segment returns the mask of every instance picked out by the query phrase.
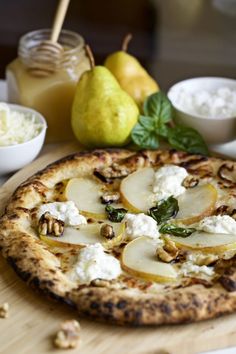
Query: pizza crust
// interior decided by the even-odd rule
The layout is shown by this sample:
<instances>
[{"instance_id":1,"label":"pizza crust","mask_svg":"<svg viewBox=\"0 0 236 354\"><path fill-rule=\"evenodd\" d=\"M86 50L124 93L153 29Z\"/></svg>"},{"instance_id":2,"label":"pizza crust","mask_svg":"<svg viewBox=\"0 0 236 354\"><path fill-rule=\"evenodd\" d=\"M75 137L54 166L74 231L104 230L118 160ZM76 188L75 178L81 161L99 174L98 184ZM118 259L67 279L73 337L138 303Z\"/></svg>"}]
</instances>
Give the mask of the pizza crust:
<instances>
[{"instance_id":1,"label":"pizza crust","mask_svg":"<svg viewBox=\"0 0 236 354\"><path fill-rule=\"evenodd\" d=\"M32 227L32 210L53 196L53 189L56 184L66 179L91 175L95 169L104 176L109 172L112 179L112 171L110 167L114 165L116 177L125 173L129 173L140 167L153 166L159 166L166 163L175 163L188 169L193 174L205 178L216 176L219 168L225 161L215 158L207 158L196 155L189 155L183 152L169 151L152 151L134 152L126 150L99 150L92 152L82 152L71 155L50 165L30 178L18 187L7 204L5 213L0 220L0 246L3 256L7 259L18 275L30 285L51 297L67 303L76 307L79 313L100 320L121 324L145 325L183 323L213 318L236 310L236 294L232 289L236 288L236 279L233 287L232 283L236 277L236 260L231 260L230 266L224 270L220 281L208 286L201 284L193 284L185 287L173 285L168 285L164 291L153 293L137 288L131 288L120 282L105 282L106 286L82 285L74 285L61 270L59 260L44 243L40 241ZM231 288L224 287L225 278L230 275ZM235 194L235 185L231 185L227 192Z\"/></svg>"}]
</instances>

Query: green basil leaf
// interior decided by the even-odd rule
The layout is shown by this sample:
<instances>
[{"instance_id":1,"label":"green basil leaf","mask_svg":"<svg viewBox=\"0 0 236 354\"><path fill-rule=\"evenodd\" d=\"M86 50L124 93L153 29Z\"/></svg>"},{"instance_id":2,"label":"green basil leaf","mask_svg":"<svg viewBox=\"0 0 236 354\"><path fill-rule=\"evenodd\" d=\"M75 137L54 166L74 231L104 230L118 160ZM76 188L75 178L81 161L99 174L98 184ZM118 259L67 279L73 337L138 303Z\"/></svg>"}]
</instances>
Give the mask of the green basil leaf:
<instances>
[{"instance_id":1,"label":"green basil leaf","mask_svg":"<svg viewBox=\"0 0 236 354\"><path fill-rule=\"evenodd\" d=\"M144 127L139 123L137 123L134 127L131 133L131 138L134 143L138 146L143 149L157 149L159 146L159 142L157 134L155 132L151 132Z\"/></svg>"},{"instance_id":2,"label":"green basil leaf","mask_svg":"<svg viewBox=\"0 0 236 354\"><path fill-rule=\"evenodd\" d=\"M157 123L157 126L156 131L158 134L159 135L165 138L169 137L168 136L169 128L166 124Z\"/></svg>"},{"instance_id":3,"label":"green basil leaf","mask_svg":"<svg viewBox=\"0 0 236 354\"><path fill-rule=\"evenodd\" d=\"M163 201L159 202L156 206L149 209L148 211L148 215L152 217L157 223L158 224L160 224L176 216L179 210L178 201L172 196L169 197L169 198Z\"/></svg>"},{"instance_id":4,"label":"green basil leaf","mask_svg":"<svg viewBox=\"0 0 236 354\"><path fill-rule=\"evenodd\" d=\"M151 132L155 130L155 122L153 118L148 116L144 116L140 115L139 118L139 123L147 130Z\"/></svg>"},{"instance_id":5,"label":"green basil leaf","mask_svg":"<svg viewBox=\"0 0 236 354\"><path fill-rule=\"evenodd\" d=\"M171 146L177 149L196 154L209 155L209 152L207 146L205 142L199 133L194 129L189 127L178 125L173 128L169 128L168 133L168 140Z\"/></svg>"},{"instance_id":6,"label":"green basil leaf","mask_svg":"<svg viewBox=\"0 0 236 354\"><path fill-rule=\"evenodd\" d=\"M127 212L127 210L123 208L115 208L110 205L107 205L105 208L106 213L107 211L108 218L110 221L115 222L120 222L122 221L124 217Z\"/></svg>"},{"instance_id":7,"label":"green basil leaf","mask_svg":"<svg viewBox=\"0 0 236 354\"><path fill-rule=\"evenodd\" d=\"M143 108L143 109L145 116L149 116L154 118L158 121L163 124L169 122L172 118L173 112L172 105L170 101L166 95L163 92L159 91L147 97L147 98L144 103Z\"/></svg>"},{"instance_id":8,"label":"green basil leaf","mask_svg":"<svg viewBox=\"0 0 236 354\"><path fill-rule=\"evenodd\" d=\"M179 227L173 224L163 224L159 230L159 232L162 234L170 234L179 237L187 237L189 236L197 230L194 228L185 228Z\"/></svg>"}]
</instances>

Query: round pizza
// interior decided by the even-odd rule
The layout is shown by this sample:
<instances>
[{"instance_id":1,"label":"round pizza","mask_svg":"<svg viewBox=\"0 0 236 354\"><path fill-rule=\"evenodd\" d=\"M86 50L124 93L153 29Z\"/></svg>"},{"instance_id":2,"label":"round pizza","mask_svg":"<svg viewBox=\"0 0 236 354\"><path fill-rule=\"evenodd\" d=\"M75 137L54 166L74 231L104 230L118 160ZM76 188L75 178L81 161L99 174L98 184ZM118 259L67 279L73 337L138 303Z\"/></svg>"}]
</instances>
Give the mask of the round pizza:
<instances>
[{"instance_id":1,"label":"round pizza","mask_svg":"<svg viewBox=\"0 0 236 354\"><path fill-rule=\"evenodd\" d=\"M0 221L0 246L3 256L7 259L18 275L29 284L51 297L73 306L82 314L100 320L123 324L143 325L181 323L213 318L236 310L236 162L213 157L194 155L174 150L134 151L112 149L76 153L53 163L21 184L12 196Z\"/></svg>"}]
</instances>

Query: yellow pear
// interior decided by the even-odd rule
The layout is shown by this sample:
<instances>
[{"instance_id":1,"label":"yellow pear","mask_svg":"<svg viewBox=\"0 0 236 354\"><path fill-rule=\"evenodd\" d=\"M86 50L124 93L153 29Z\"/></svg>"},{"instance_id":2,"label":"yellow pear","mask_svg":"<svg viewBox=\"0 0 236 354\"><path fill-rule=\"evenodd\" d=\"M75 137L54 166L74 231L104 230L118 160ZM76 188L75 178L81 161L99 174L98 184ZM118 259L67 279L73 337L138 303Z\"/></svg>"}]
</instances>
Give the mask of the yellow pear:
<instances>
[{"instance_id":1,"label":"yellow pear","mask_svg":"<svg viewBox=\"0 0 236 354\"><path fill-rule=\"evenodd\" d=\"M155 80L151 77L136 58L126 52L128 43L132 37L130 34L125 37L122 47L122 50L114 53L108 56L106 60L104 65L109 69L116 78L123 89L134 99L137 104L141 107L146 97L154 93L155 92L159 91L159 87Z\"/></svg>"},{"instance_id":2,"label":"yellow pear","mask_svg":"<svg viewBox=\"0 0 236 354\"><path fill-rule=\"evenodd\" d=\"M72 107L72 117L71 121L73 131L77 139L84 145L90 147L98 147L121 146L125 145L129 142L131 130L137 122L139 114L139 109L135 102L120 86L116 79L110 71L103 66L95 66L91 51L87 49L90 56L91 70L87 71L83 74L78 82Z\"/></svg>"}]
</instances>

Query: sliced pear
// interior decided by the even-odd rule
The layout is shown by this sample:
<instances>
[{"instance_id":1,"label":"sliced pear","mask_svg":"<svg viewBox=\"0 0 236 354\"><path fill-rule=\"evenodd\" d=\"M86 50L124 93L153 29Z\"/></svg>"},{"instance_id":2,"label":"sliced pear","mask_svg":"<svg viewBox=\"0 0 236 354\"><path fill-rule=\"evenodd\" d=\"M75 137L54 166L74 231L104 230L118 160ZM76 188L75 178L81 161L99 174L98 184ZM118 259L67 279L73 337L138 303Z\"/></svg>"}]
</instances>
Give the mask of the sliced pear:
<instances>
[{"instance_id":1,"label":"sliced pear","mask_svg":"<svg viewBox=\"0 0 236 354\"><path fill-rule=\"evenodd\" d=\"M111 240L104 239L100 234L100 230L102 223L97 223L82 225L79 228L65 227L63 235L59 237L40 235L40 239L52 246L61 247L67 247L73 245L82 247L82 246L87 244L102 243L105 247L110 248L108 247L114 246L123 241L123 237L124 231L124 224L118 223L113 223L109 221L104 221L104 223L109 223L113 228L115 233L115 237Z\"/></svg>"},{"instance_id":2,"label":"sliced pear","mask_svg":"<svg viewBox=\"0 0 236 354\"><path fill-rule=\"evenodd\" d=\"M153 168L143 168L133 173L124 179L121 183L120 190L123 203L130 211L138 213L139 212L147 212L147 210L155 204L155 195L152 190L152 186L155 172ZM209 184L195 187L187 190L177 198L179 205L179 211L176 219L186 224L191 224L196 222L206 216L211 215L217 199L217 190L213 185Z\"/></svg>"},{"instance_id":3,"label":"sliced pear","mask_svg":"<svg viewBox=\"0 0 236 354\"><path fill-rule=\"evenodd\" d=\"M106 219L105 206L101 203L100 196L102 195L102 191L103 185L95 180L88 178L73 178L69 180L65 189L65 195L66 199L74 201L77 207L84 216L100 219Z\"/></svg>"},{"instance_id":4,"label":"sliced pear","mask_svg":"<svg viewBox=\"0 0 236 354\"><path fill-rule=\"evenodd\" d=\"M64 246L73 245L78 245L91 244L99 242L101 243L104 239L101 237L99 232L100 228L100 224L96 223L94 224L89 224L80 226L79 228L65 227L63 235L59 237L41 235L40 237L42 240L50 245L55 246L63 246L64 243L66 245Z\"/></svg>"},{"instance_id":5,"label":"sliced pear","mask_svg":"<svg viewBox=\"0 0 236 354\"><path fill-rule=\"evenodd\" d=\"M130 274L139 277L143 278L147 280L159 282L167 282L174 281L177 277L177 273L174 267L170 264L165 263L157 260L156 251L157 245L156 247L155 242L148 237L140 237L135 239L126 245L123 251L121 260L122 268Z\"/></svg>"},{"instance_id":6,"label":"sliced pear","mask_svg":"<svg viewBox=\"0 0 236 354\"><path fill-rule=\"evenodd\" d=\"M236 249L236 235L230 234L222 234L208 233L201 231L197 231L190 236L185 238L181 237L171 236L171 238L175 243L178 247L187 249L200 250L204 252L219 253L223 252L227 250Z\"/></svg>"},{"instance_id":7,"label":"sliced pear","mask_svg":"<svg viewBox=\"0 0 236 354\"><path fill-rule=\"evenodd\" d=\"M189 189L184 193L177 198L178 199L179 211L175 219L176 220L185 224L189 225L197 222L204 217L211 215L214 209L217 198L217 190L213 185L209 184L204 184L206 185L199 186Z\"/></svg>"},{"instance_id":8,"label":"sliced pear","mask_svg":"<svg viewBox=\"0 0 236 354\"><path fill-rule=\"evenodd\" d=\"M154 176L154 172L153 168L146 167L148 168L143 168L131 174L127 177L122 180L120 187L121 198L124 205L127 208L131 211L136 213L143 212L147 212L148 209L153 206L153 199L154 193L153 195L152 187Z\"/></svg>"}]
</instances>

